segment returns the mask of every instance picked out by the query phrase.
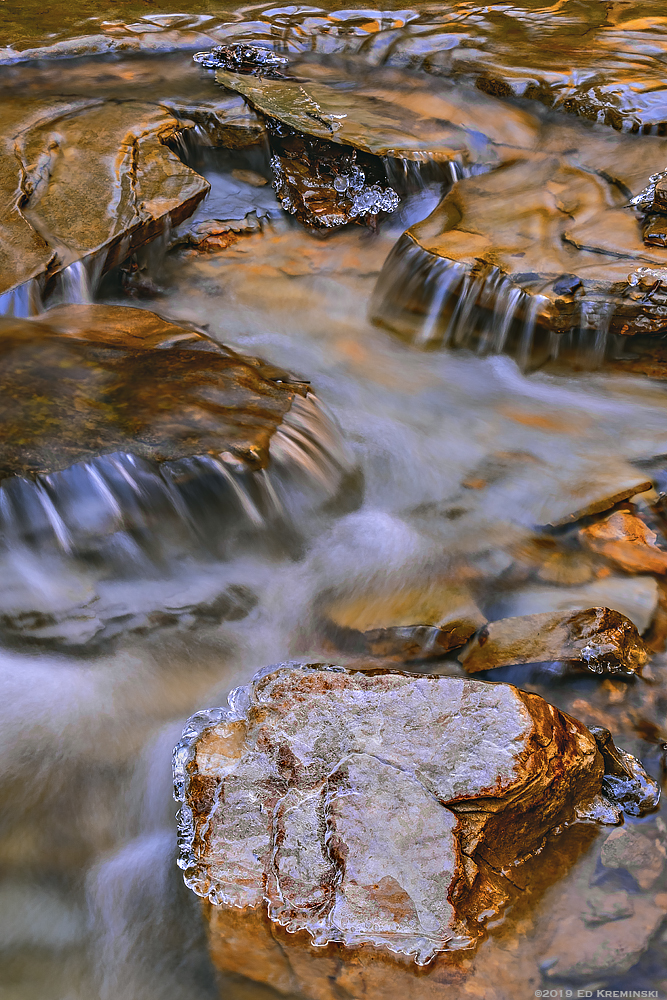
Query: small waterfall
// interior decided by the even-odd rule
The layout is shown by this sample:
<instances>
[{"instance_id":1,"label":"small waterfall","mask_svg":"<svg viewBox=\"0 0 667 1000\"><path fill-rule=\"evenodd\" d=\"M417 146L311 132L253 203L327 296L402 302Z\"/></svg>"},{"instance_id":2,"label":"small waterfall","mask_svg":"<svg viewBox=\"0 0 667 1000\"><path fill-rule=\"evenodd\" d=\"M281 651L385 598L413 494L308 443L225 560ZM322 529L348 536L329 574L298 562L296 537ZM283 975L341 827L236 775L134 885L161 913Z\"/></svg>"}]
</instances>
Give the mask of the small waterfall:
<instances>
[{"instance_id":1,"label":"small waterfall","mask_svg":"<svg viewBox=\"0 0 667 1000\"><path fill-rule=\"evenodd\" d=\"M445 259L422 248L407 232L396 244L386 260L377 282L371 304L370 316L373 322L385 326L421 347L467 348L478 354L503 353L511 355L524 370L536 367L551 359L562 358L591 369L602 363L613 340L609 330L615 309L614 303L592 295L583 299L573 314L573 327L560 333L551 329L545 319L551 307L550 298L538 291L532 293L517 285L497 268L478 266L472 270L462 263Z\"/></svg>"},{"instance_id":2,"label":"small waterfall","mask_svg":"<svg viewBox=\"0 0 667 1000\"><path fill-rule=\"evenodd\" d=\"M55 473L5 479L0 488L0 534L6 547L52 548L66 554L97 552L126 561L133 550L140 561L141 554L158 555L166 546L199 547L223 557L233 548L236 538L246 538L248 532L266 532L280 524L297 521L335 493L351 462L334 421L312 394L297 397L271 442L269 467L256 473L230 454L200 456L161 464L126 453L103 455Z\"/></svg>"},{"instance_id":3,"label":"small waterfall","mask_svg":"<svg viewBox=\"0 0 667 1000\"><path fill-rule=\"evenodd\" d=\"M42 297L40 283L36 278L30 280L6 292L0 294L0 317L7 317L26 318L42 311Z\"/></svg>"},{"instance_id":4,"label":"small waterfall","mask_svg":"<svg viewBox=\"0 0 667 1000\"><path fill-rule=\"evenodd\" d=\"M425 156L420 159L409 159L404 157L386 156L382 158L389 185L403 195L423 190L427 186L435 182L439 182L447 185L447 189L454 183L467 175L467 170L462 164L453 160L445 161L437 161Z\"/></svg>"}]
</instances>

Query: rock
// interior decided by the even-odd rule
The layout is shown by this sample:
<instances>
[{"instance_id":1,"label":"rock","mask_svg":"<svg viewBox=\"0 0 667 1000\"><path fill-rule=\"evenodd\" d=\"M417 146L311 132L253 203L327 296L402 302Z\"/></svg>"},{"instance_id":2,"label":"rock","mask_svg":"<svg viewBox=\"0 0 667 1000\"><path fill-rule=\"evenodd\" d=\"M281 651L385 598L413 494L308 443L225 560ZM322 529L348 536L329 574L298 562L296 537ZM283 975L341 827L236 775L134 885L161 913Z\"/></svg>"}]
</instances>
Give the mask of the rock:
<instances>
[{"instance_id":1,"label":"rock","mask_svg":"<svg viewBox=\"0 0 667 1000\"><path fill-rule=\"evenodd\" d=\"M512 353L523 366L537 365L552 357L567 356L581 334L589 339L592 362L604 356L607 334L634 335L660 333L667 325L667 249L643 243L640 219L627 210L618 183L626 190L641 181L623 160L613 176L605 170L606 149L588 148L575 131L570 138L578 150L555 154L565 136L545 131L543 143L554 147L554 153L520 155L491 173L459 180L431 215L408 230L392 251L378 280L372 311L375 321L423 345L465 346L476 350ZM666 158L662 140L647 150L647 176L651 163Z\"/></svg>"},{"instance_id":2,"label":"rock","mask_svg":"<svg viewBox=\"0 0 667 1000\"><path fill-rule=\"evenodd\" d=\"M437 656L463 645L486 620L465 587L444 584L440 586L408 587L400 589L372 590L339 598L326 605L322 610L328 635L340 648L366 652L378 656L395 656L404 660Z\"/></svg>"},{"instance_id":3,"label":"rock","mask_svg":"<svg viewBox=\"0 0 667 1000\"><path fill-rule=\"evenodd\" d=\"M36 306L28 298L48 293L52 276L70 265L95 258L97 272L102 274L169 227L177 225L191 214L208 191L208 182L184 165L168 146L184 126L166 109L135 101L111 102L87 99L52 104L46 111L37 99L6 103L2 110L3 141L0 147L0 184L4 207L1 214L2 246L0 250L0 312L25 314ZM36 278L37 285L26 284Z\"/></svg>"},{"instance_id":4,"label":"rock","mask_svg":"<svg viewBox=\"0 0 667 1000\"><path fill-rule=\"evenodd\" d=\"M549 612L580 611L593 607L606 607L627 617L636 627L640 634L646 632L654 618L658 607L659 594L657 582L653 576L638 576L631 578L616 576L607 576L580 587L559 587L531 586L505 594L494 604L490 618L512 618Z\"/></svg>"},{"instance_id":5,"label":"rock","mask_svg":"<svg viewBox=\"0 0 667 1000\"><path fill-rule=\"evenodd\" d=\"M196 455L230 453L238 461L258 469L267 466L269 442L298 392L304 396L308 387L260 360L239 356L192 327L171 323L154 313L127 307L81 305L56 308L34 320L0 319L0 350L3 356L1 425L3 439L0 478L52 473L89 458L126 450L143 458L171 461Z\"/></svg>"},{"instance_id":6,"label":"rock","mask_svg":"<svg viewBox=\"0 0 667 1000\"><path fill-rule=\"evenodd\" d=\"M215 628L224 622L243 620L257 605L258 597L247 585L234 583L226 585L224 568L219 565L200 567L196 572L188 571L181 563L177 584L172 580L102 580L95 583L84 577L78 578L72 567L57 561L48 566L27 563L25 555L22 562L10 558L2 565L3 579L11 579L11 584L0 589L0 634L4 642L14 647L42 647L70 651L80 649L99 650L118 638L132 633L142 636L165 630L179 633ZM51 585L51 573L58 586ZM43 585L36 589L35 580Z\"/></svg>"},{"instance_id":7,"label":"rock","mask_svg":"<svg viewBox=\"0 0 667 1000\"><path fill-rule=\"evenodd\" d=\"M659 803L661 793L659 784L649 776L637 758L615 746L610 731L603 727L592 727L591 731L595 738L605 763L605 776L603 780L603 793L609 800L618 805L629 815L642 816L656 809Z\"/></svg>"},{"instance_id":8,"label":"rock","mask_svg":"<svg viewBox=\"0 0 667 1000\"><path fill-rule=\"evenodd\" d=\"M633 897L633 914L600 924L593 924L578 914L565 915L547 949L544 965L547 980L561 979L585 982L600 976L608 977L626 972L636 963L647 948L653 935L660 925L667 910L667 895L659 894L653 898Z\"/></svg>"},{"instance_id":9,"label":"rock","mask_svg":"<svg viewBox=\"0 0 667 1000\"><path fill-rule=\"evenodd\" d=\"M162 522L175 540L186 525L207 535L209 546L222 529L230 538L235 524L260 526L281 515L274 487L254 475L265 468L273 475L284 469L301 478L301 490L330 494L336 487L344 460L341 439L303 383L259 359L238 355L189 325L172 323L151 312L133 308L95 305L59 307L33 320L0 319L0 352L2 359L0 422L3 443L0 449L4 531L27 540L54 533L61 548L77 544L76 539L100 538L121 529L145 531L149 523Z\"/></svg>"},{"instance_id":10,"label":"rock","mask_svg":"<svg viewBox=\"0 0 667 1000\"><path fill-rule=\"evenodd\" d=\"M658 539L657 533L649 528L638 516L626 510L619 510L604 519L580 529L579 537L583 543L594 551L606 557L628 572L649 572L661 574L667 573L667 550L660 548L657 543Z\"/></svg>"},{"instance_id":11,"label":"rock","mask_svg":"<svg viewBox=\"0 0 667 1000\"><path fill-rule=\"evenodd\" d=\"M569 614L558 612L530 615L491 622L482 628L458 657L468 673L514 664L567 660L576 661L593 673L634 674L648 661L648 653L635 627L630 620L618 612L605 608L591 608Z\"/></svg>"},{"instance_id":12,"label":"rock","mask_svg":"<svg viewBox=\"0 0 667 1000\"><path fill-rule=\"evenodd\" d=\"M606 892L600 889L591 889L587 895L585 911L583 915L584 923L590 926L602 924L632 916L634 912L634 905L632 897L624 889L617 892Z\"/></svg>"},{"instance_id":13,"label":"rock","mask_svg":"<svg viewBox=\"0 0 667 1000\"><path fill-rule=\"evenodd\" d=\"M195 62L207 68L219 68L236 73L249 74L265 79L289 79L289 61L286 57L274 52L268 47L241 43L234 45L223 45L217 46L210 51L196 53L193 58Z\"/></svg>"},{"instance_id":14,"label":"rock","mask_svg":"<svg viewBox=\"0 0 667 1000\"><path fill-rule=\"evenodd\" d=\"M400 90L391 73L355 66L354 75L343 65L326 65L303 60L290 64L288 78L286 64L265 76L263 49L258 67L253 71L245 56L239 58L246 71L234 70L240 47L200 55L206 65L217 65L216 78L223 86L241 93L266 120L273 155L271 160L275 187L283 207L307 225L328 228L394 211L399 205L397 193L387 185L387 167L377 158L388 157L410 163L495 164L508 154L515 143L532 143L536 128L529 116L514 109L501 117L493 100L471 93L463 96L450 86L441 83L435 90L429 81L402 79Z\"/></svg>"},{"instance_id":15,"label":"rock","mask_svg":"<svg viewBox=\"0 0 667 1000\"><path fill-rule=\"evenodd\" d=\"M66 75L58 61L50 59L37 65L16 67L11 77L4 76L1 84L4 99L14 101L18 98L38 98L46 109L53 101L53 95L64 92L68 98L76 97L88 100L92 97L109 101L135 101L140 93L142 103L149 103L167 111L181 122L185 130L182 134L187 141L193 134L200 143L234 149L244 148L264 140L264 130L262 122L240 95L226 90L217 85L212 73L203 73L199 67L180 52L164 52L154 56L144 51L129 58L105 62L103 72L98 74L88 60L68 61Z\"/></svg>"},{"instance_id":16,"label":"rock","mask_svg":"<svg viewBox=\"0 0 667 1000\"><path fill-rule=\"evenodd\" d=\"M479 92L418 76L397 75L389 70L356 64L351 72L342 61L329 60L325 63L302 58L289 60L290 79L278 79L231 71L222 66L216 70L216 79L224 86L243 95L257 111L297 132L380 157L387 156L415 161L457 162L463 165L494 165L515 155L516 147L531 148L537 137L538 123L530 114L507 106Z\"/></svg>"},{"instance_id":17,"label":"rock","mask_svg":"<svg viewBox=\"0 0 667 1000\"><path fill-rule=\"evenodd\" d=\"M603 866L612 869L625 869L634 877L642 890L647 890L652 888L662 873L665 865L666 852L663 844L656 834L656 829L650 830L651 836L644 832L642 827L624 826L612 831L602 846L601 859Z\"/></svg>"},{"instance_id":18,"label":"rock","mask_svg":"<svg viewBox=\"0 0 667 1000\"><path fill-rule=\"evenodd\" d=\"M386 179L381 164L355 150L342 151L332 143L300 134L280 124L269 121L267 127L273 154L270 161L273 175L273 185L282 208L307 226L330 229L355 221L368 221L382 213L391 213L398 207L399 199L395 191L386 185Z\"/></svg>"},{"instance_id":19,"label":"rock","mask_svg":"<svg viewBox=\"0 0 667 1000\"><path fill-rule=\"evenodd\" d=\"M535 851L548 833L599 792L603 763L587 730L540 699L503 684L494 685L458 678L287 664L268 668L230 696L230 708L200 713L189 721L174 757L176 792L180 802L180 862L187 884L206 900L213 960L222 970L237 971L286 991L313 993L312 975L322 976L319 997L334 998L343 955L363 968L370 980L365 997L389 996L378 985L389 962L415 998L427 995L461 950L472 949L486 919L497 913L509 887L501 873ZM432 967L418 981L409 973L412 962ZM318 961L327 943L331 960Z\"/></svg>"}]
</instances>

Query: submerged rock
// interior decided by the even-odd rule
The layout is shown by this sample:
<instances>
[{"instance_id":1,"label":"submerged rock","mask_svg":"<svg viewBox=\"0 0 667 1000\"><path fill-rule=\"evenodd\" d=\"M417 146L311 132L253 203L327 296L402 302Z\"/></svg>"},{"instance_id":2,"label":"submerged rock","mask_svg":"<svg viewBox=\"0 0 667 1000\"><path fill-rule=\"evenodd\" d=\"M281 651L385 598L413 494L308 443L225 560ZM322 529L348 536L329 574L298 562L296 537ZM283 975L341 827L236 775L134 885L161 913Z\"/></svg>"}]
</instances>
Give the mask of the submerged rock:
<instances>
[{"instance_id":1,"label":"submerged rock","mask_svg":"<svg viewBox=\"0 0 667 1000\"><path fill-rule=\"evenodd\" d=\"M341 596L325 604L322 611L327 634L339 648L379 656L393 656L402 660L419 659L441 656L450 650L462 646L486 621L466 587L443 584L439 586L409 587L398 589L372 589L363 593Z\"/></svg>"},{"instance_id":2,"label":"submerged rock","mask_svg":"<svg viewBox=\"0 0 667 1000\"><path fill-rule=\"evenodd\" d=\"M495 685L463 679L285 664L260 672L251 684L230 695L230 708L200 713L191 719L175 752L176 793L182 804L180 816L181 865L188 885L206 900L213 960L220 969L239 972L287 991L310 993L308 980L325 972L311 946L333 945L334 975L320 996L335 997L342 956L361 965L367 978L367 997L384 996L379 987L387 961L394 959L395 983L408 978L415 997L447 968L448 953L474 948L485 922L501 910L511 888L503 873L539 850L548 833L573 818L576 808L589 806L600 790L603 766L593 738L584 727L536 697L504 684ZM426 979L410 977L410 959L422 966L436 960Z\"/></svg>"},{"instance_id":3,"label":"submerged rock","mask_svg":"<svg viewBox=\"0 0 667 1000\"><path fill-rule=\"evenodd\" d=\"M215 522L230 527L233 521L223 496L251 523L261 524L270 511L280 512L275 486L256 474L277 466L301 472L327 494L337 480L343 455L341 441L305 384L259 359L240 356L193 327L170 322L153 313L134 308L97 305L58 307L34 320L0 319L0 353L2 357L0 475L3 479L3 525L9 534L53 530L63 546L72 536L101 533L143 524L145 514L168 522L174 515L187 522L189 503L203 490Z\"/></svg>"},{"instance_id":4,"label":"submerged rock","mask_svg":"<svg viewBox=\"0 0 667 1000\"><path fill-rule=\"evenodd\" d=\"M571 613L551 612L504 619L485 625L458 658L469 673L514 664L559 661L576 661L593 673L632 674L638 672L648 659L648 653L633 623L621 613L605 608L591 608Z\"/></svg>"},{"instance_id":5,"label":"submerged rock","mask_svg":"<svg viewBox=\"0 0 667 1000\"><path fill-rule=\"evenodd\" d=\"M580 530L579 536L584 545L611 560L623 569L630 572L650 572L660 574L667 574L667 550L659 547L657 533L649 528L636 514L626 510L619 510L601 521L588 525Z\"/></svg>"},{"instance_id":6,"label":"submerged rock","mask_svg":"<svg viewBox=\"0 0 667 1000\"><path fill-rule=\"evenodd\" d=\"M608 869L625 869L635 878L640 888L644 890L651 889L659 878L663 871L667 853L661 838L657 834L657 828L649 828L646 832L640 827L631 827L625 826L613 831L606 839L601 850L601 862Z\"/></svg>"},{"instance_id":7,"label":"submerged rock","mask_svg":"<svg viewBox=\"0 0 667 1000\"><path fill-rule=\"evenodd\" d=\"M1 112L3 139L0 145L0 188L4 204L0 217L0 313L24 315L34 310L55 274L72 265L95 260L96 273L102 274L169 227L180 223L192 213L209 189L208 182L183 164L167 144L185 127L166 109L135 101L111 102L89 99L71 100L45 106L36 98L5 103Z\"/></svg>"}]
</instances>

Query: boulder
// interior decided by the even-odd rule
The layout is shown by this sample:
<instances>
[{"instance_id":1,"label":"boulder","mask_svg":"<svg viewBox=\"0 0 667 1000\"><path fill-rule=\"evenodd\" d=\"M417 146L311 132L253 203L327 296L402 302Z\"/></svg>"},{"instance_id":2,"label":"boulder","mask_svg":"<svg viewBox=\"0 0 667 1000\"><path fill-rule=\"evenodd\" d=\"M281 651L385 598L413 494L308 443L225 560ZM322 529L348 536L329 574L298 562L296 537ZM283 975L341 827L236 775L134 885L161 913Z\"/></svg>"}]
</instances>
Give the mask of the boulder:
<instances>
[{"instance_id":1,"label":"boulder","mask_svg":"<svg viewBox=\"0 0 667 1000\"><path fill-rule=\"evenodd\" d=\"M230 695L230 708L200 713L191 719L175 752L176 793L180 801L180 862L187 884L205 900L213 960L220 969L239 972L281 989L329 999L338 995L336 981L348 969L361 966L370 981L366 998L385 996L381 984L389 963L411 997L427 996L461 953L473 951L486 921L499 914L511 893L505 875L539 849L549 833L593 806L600 790L604 763L588 730L539 698L504 684L375 670L370 673L326 666L284 664L258 673L252 683ZM413 968L431 963L428 973L415 980ZM530 875L511 877L523 885Z\"/></svg>"},{"instance_id":2,"label":"boulder","mask_svg":"<svg viewBox=\"0 0 667 1000\"><path fill-rule=\"evenodd\" d=\"M625 615L607 608L590 608L569 613L551 612L498 620L485 625L458 657L467 672L472 673L513 664L559 661L576 661L592 673L635 674L648 661L648 653L634 625Z\"/></svg>"}]
</instances>

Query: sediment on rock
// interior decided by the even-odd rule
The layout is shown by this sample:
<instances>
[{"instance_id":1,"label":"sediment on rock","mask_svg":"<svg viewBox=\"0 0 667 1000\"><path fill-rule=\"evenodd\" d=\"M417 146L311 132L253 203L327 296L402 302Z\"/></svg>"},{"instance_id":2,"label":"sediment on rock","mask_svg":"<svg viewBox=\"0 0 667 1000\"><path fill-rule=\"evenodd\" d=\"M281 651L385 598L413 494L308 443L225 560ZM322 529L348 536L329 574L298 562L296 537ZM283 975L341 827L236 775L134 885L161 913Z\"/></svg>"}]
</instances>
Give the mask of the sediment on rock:
<instances>
[{"instance_id":1,"label":"sediment on rock","mask_svg":"<svg viewBox=\"0 0 667 1000\"><path fill-rule=\"evenodd\" d=\"M0 319L0 351L3 357L0 468L3 484L3 525L9 535L54 533L63 547L74 543L73 538L141 526L149 515L188 521L190 504L225 496L241 518L256 526L281 513L275 484L268 480L279 467L313 480L326 495L336 487L346 456L339 435L305 384L260 359L240 356L191 326L171 322L148 311L123 306L60 306L33 320Z\"/></svg>"},{"instance_id":2,"label":"sediment on rock","mask_svg":"<svg viewBox=\"0 0 667 1000\"><path fill-rule=\"evenodd\" d=\"M591 608L570 613L552 612L498 620L485 625L458 658L469 673L515 664L560 661L575 661L594 674L635 674L648 662L648 653L633 623L621 613L605 608Z\"/></svg>"},{"instance_id":3,"label":"sediment on rock","mask_svg":"<svg viewBox=\"0 0 667 1000\"><path fill-rule=\"evenodd\" d=\"M231 694L229 706L192 717L175 752L176 793L182 804L180 818L181 865L188 885L211 904L208 908L213 958L221 968L244 973L284 989L303 989L313 945L343 946L366 970L394 955L396 975L408 974L411 959L422 966L436 959L429 974L437 977L448 969L447 954L473 949L487 918L500 911L513 891L504 873L539 850L549 832L574 819L577 808L589 808L600 791L604 767L594 739L583 726L538 698L509 686L458 678L287 664L261 671L250 685ZM259 958L254 969L238 942ZM275 965L267 957L280 950L282 957Z\"/></svg>"}]
</instances>

